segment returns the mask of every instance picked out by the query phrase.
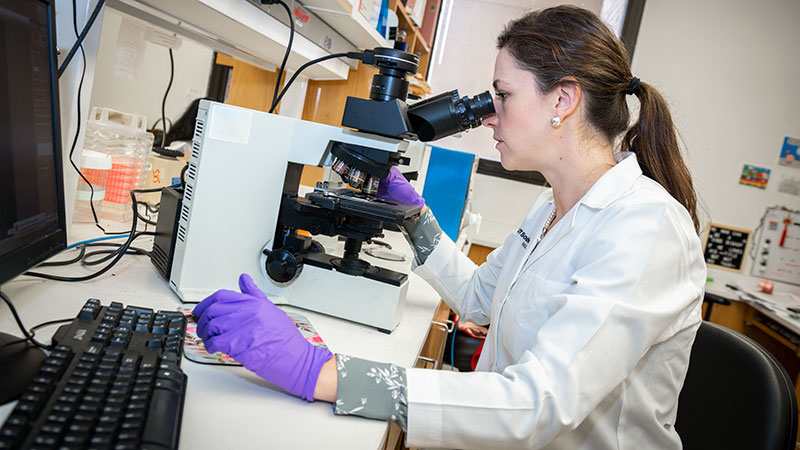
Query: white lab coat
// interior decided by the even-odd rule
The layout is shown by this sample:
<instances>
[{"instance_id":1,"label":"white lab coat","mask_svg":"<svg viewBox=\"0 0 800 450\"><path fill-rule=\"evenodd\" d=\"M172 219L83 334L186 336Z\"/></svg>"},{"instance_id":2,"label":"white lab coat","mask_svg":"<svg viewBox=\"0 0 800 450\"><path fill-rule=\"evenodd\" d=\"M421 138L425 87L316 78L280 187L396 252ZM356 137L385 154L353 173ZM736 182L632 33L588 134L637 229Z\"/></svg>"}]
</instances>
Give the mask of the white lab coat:
<instances>
[{"instance_id":1,"label":"white lab coat","mask_svg":"<svg viewBox=\"0 0 800 450\"><path fill-rule=\"evenodd\" d=\"M539 196L519 230L489 255L486 263L476 267L445 235L424 264L415 269L464 320L491 326L475 373L412 369L407 370L408 418L407 441L408 447L594 449L680 449L682 443L674 428L678 397L686 374L691 348L700 320L706 272L700 241L688 212L657 183L643 175L634 154L618 154L619 163L602 176L572 209L551 229L531 255L531 249L554 205L551 189Z\"/></svg>"}]
</instances>

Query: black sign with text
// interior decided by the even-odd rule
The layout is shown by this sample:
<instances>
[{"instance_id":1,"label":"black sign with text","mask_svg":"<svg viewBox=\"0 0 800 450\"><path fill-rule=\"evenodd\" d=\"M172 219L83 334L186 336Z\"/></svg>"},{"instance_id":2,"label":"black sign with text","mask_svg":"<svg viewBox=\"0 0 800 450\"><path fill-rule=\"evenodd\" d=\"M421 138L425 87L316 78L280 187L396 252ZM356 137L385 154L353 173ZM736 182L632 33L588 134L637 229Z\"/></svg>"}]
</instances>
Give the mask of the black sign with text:
<instances>
[{"instance_id":1,"label":"black sign with text","mask_svg":"<svg viewBox=\"0 0 800 450\"><path fill-rule=\"evenodd\" d=\"M748 231L724 227L719 225L711 225L705 247L704 256L707 264L741 272L749 235Z\"/></svg>"}]
</instances>

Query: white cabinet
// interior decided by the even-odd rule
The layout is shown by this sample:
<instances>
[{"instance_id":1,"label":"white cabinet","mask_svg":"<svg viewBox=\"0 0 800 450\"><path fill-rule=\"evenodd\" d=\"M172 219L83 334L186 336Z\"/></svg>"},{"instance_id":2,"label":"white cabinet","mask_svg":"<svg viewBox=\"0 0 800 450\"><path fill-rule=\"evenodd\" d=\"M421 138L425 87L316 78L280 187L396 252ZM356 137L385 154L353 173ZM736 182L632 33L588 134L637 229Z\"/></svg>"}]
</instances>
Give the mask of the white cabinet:
<instances>
[{"instance_id":1,"label":"white cabinet","mask_svg":"<svg viewBox=\"0 0 800 450\"><path fill-rule=\"evenodd\" d=\"M246 0L107 0L108 6L127 14L137 17L154 25L179 34L221 52L269 70L274 70L282 61L289 38L289 28L285 25ZM325 50L296 32L286 70L293 72L306 62L330 54ZM350 66L342 60L332 59L309 67L302 73L312 79L343 80L347 78ZM352 29L359 23L357 18L345 20L343 14L341 20L327 22L334 28L340 25L348 30L336 29L347 38L347 34L360 35ZM310 2L340 7L351 6L347 0ZM364 48L378 46L370 41ZM372 34L364 30L362 34ZM379 38L376 30L372 31Z\"/></svg>"},{"instance_id":2,"label":"white cabinet","mask_svg":"<svg viewBox=\"0 0 800 450\"><path fill-rule=\"evenodd\" d=\"M311 10L359 49L371 49L377 47L388 47L388 42L369 22L369 18L364 16L358 9L361 0L353 0L353 2L346 0L307 0L301 2L307 9Z\"/></svg>"}]
</instances>

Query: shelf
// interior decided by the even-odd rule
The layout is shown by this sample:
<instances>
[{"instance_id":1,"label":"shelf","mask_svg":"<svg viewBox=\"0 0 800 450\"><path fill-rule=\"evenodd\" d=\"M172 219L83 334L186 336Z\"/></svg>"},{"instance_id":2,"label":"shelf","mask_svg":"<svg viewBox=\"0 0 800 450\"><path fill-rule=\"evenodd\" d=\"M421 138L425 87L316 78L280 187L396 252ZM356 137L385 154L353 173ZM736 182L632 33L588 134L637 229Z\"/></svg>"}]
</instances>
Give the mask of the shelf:
<instances>
[{"instance_id":1,"label":"shelf","mask_svg":"<svg viewBox=\"0 0 800 450\"><path fill-rule=\"evenodd\" d=\"M410 27L413 32L417 43L421 44L426 53L430 53L430 47L424 38L420 33L418 28L414 24L411 18L402 3L398 2L395 11L398 15L398 18L402 17L403 20L407 27Z\"/></svg>"},{"instance_id":2,"label":"shelf","mask_svg":"<svg viewBox=\"0 0 800 450\"><path fill-rule=\"evenodd\" d=\"M371 49L377 47L388 47L388 41L382 36L376 30L363 15L346 0L307 0L301 2L304 6L322 19L359 49Z\"/></svg>"},{"instance_id":3,"label":"shelf","mask_svg":"<svg viewBox=\"0 0 800 450\"><path fill-rule=\"evenodd\" d=\"M429 44L422 35L418 27L413 22L404 5L399 1L395 0L391 0L389 5L390 9L394 10L398 17L398 30L406 30L406 38L405 42L409 45L409 51L418 55L420 59L418 72L424 76L427 74L431 53L431 48Z\"/></svg>"},{"instance_id":4,"label":"shelf","mask_svg":"<svg viewBox=\"0 0 800 450\"><path fill-rule=\"evenodd\" d=\"M232 56L268 70L274 70L283 59L289 36L288 27L246 0L108 0L106 5L121 12L138 18L158 27L181 35L224 54ZM292 72L306 62L330 54L319 46L301 35L296 33L286 70ZM339 80L347 79L350 66L337 58L307 67L302 73L312 79ZM339 4L336 0L322 3Z\"/></svg>"}]
</instances>

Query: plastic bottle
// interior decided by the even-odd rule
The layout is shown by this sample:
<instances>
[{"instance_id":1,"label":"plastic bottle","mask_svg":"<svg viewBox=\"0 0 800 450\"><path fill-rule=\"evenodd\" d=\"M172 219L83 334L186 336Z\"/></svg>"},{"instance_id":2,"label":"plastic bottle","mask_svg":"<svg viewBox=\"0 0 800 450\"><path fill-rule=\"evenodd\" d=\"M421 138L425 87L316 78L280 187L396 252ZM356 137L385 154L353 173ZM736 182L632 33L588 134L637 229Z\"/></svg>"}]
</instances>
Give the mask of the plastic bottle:
<instances>
[{"instance_id":1,"label":"plastic bottle","mask_svg":"<svg viewBox=\"0 0 800 450\"><path fill-rule=\"evenodd\" d=\"M102 218L110 221L125 222L132 220L133 213L130 194L130 190L142 188L154 137L152 133L146 132L146 116L116 111L108 108L94 107L88 122L84 149L99 151L112 157L112 166L107 178Z\"/></svg>"},{"instance_id":2,"label":"plastic bottle","mask_svg":"<svg viewBox=\"0 0 800 450\"><path fill-rule=\"evenodd\" d=\"M108 174L112 166L112 160L111 156L104 153L90 150L84 150L81 159L81 172L87 180L91 183L91 188L83 179L79 177L78 181L74 212L73 217L73 222L94 222L94 217L91 210L90 201L94 206L95 212L99 218L102 214L103 201L105 197L105 188Z\"/></svg>"}]
</instances>

